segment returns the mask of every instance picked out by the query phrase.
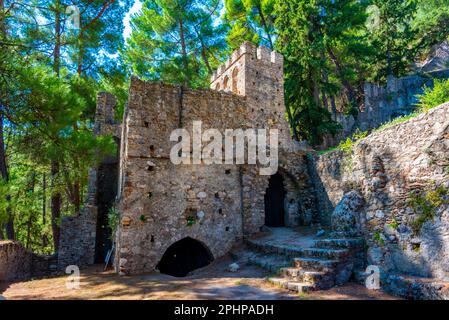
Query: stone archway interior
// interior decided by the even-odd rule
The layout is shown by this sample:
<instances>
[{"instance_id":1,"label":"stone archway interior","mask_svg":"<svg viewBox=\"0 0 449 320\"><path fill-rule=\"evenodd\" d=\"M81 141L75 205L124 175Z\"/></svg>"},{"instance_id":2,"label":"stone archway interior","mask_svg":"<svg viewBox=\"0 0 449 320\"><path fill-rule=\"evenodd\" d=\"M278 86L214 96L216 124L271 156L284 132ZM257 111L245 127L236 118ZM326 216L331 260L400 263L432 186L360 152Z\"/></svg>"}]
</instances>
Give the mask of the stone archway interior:
<instances>
[{"instance_id":1,"label":"stone archway interior","mask_svg":"<svg viewBox=\"0 0 449 320\"><path fill-rule=\"evenodd\" d=\"M266 191L264 200L265 202L265 225L271 227L281 227L285 226L285 221L284 200L286 192L285 191L283 178L278 172L270 177L269 181L269 185Z\"/></svg>"},{"instance_id":2,"label":"stone archway interior","mask_svg":"<svg viewBox=\"0 0 449 320\"><path fill-rule=\"evenodd\" d=\"M213 261L213 257L208 248L200 242L189 237L186 237L174 243L168 248L156 268L162 273L177 277L183 277L193 270L203 267L209 264Z\"/></svg>"}]
</instances>

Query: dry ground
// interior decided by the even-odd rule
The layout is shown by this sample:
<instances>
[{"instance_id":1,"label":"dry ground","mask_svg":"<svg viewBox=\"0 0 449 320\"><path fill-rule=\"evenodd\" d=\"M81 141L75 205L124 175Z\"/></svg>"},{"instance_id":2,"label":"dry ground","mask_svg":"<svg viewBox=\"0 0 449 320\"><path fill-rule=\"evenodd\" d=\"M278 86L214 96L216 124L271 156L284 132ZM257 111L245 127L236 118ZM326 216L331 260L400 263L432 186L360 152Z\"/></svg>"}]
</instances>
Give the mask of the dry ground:
<instances>
[{"instance_id":1,"label":"dry ground","mask_svg":"<svg viewBox=\"0 0 449 320\"><path fill-rule=\"evenodd\" d=\"M81 278L80 289L66 289L67 276L14 283L6 283L0 284L0 294L7 299L142 299L148 300L161 299L251 299L351 299L397 299L379 291L371 291L359 285L351 284L325 291L318 291L300 295L287 292L265 282L266 273L258 268L241 264L241 269L235 273L228 272L227 267L232 261L231 257L227 256L218 260L206 267L185 278L177 278L157 273L122 277L115 274L111 271L101 272L101 266L95 266L81 271Z\"/></svg>"}]
</instances>

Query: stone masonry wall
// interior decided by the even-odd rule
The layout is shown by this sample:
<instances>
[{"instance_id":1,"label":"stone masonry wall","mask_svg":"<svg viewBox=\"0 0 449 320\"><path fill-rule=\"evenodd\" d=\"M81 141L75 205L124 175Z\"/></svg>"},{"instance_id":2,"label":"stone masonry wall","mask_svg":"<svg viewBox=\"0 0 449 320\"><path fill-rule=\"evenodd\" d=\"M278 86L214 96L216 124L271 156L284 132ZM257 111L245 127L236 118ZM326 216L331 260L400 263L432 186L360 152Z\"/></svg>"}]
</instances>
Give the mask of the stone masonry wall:
<instances>
[{"instance_id":1,"label":"stone masonry wall","mask_svg":"<svg viewBox=\"0 0 449 320\"><path fill-rule=\"evenodd\" d=\"M217 164L209 165L202 164L174 165L170 160L170 151L174 143L168 140L173 129L184 128L192 135L193 121L202 120L202 131L212 128L224 133L225 129L270 128L279 129L281 166L279 173L283 175L287 196L285 206L287 214L287 223L292 226L310 222L314 213L308 206L314 202L310 195L310 185L305 164L305 145L292 142L284 114L282 57L264 48L257 48L245 42L212 77L211 89L195 90L132 78L123 127L120 160L120 204L121 221L117 235L116 270L125 274L153 271L169 245L188 236L203 243L216 258L226 253L237 240L248 234L259 231L264 224L264 196L270 176L260 176L256 165ZM309 187L300 189L302 184Z\"/></svg>"},{"instance_id":2,"label":"stone masonry wall","mask_svg":"<svg viewBox=\"0 0 449 320\"><path fill-rule=\"evenodd\" d=\"M146 82L133 78L130 90L130 97L124 129L127 138L124 142L121 171L123 187L119 209L122 214L118 240L117 254L121 272L134 273L152 271L167 248L176 241L189 236L204 243L215 257L221 256L229 250L236 237L242 237L241 191L239 188L240 170L234 165L173 165L169 158L170 150L173 143L168 140L173 129L184 127L192 133L192 120L203 120L203 129L215 128L221 131L227 128L239 128L242 124L239 115L245 110L245 98L208 90L200 91L192 91L160 83Z\"/></svg>"},{"instance_id":3,"label":"stone masonry wall","mask_svg":"<svg viewBox=\"0 0 449 320\"><path fill-rule=\"evenodd\" d=\"M423 94L423 86L433 87L434 79L445 79L449 78L449 70L440 70L399 78L389 77L386 86L382 86L375 84L366 82L364 88L364 105L356 117L339 113L337 115L336 121L341 124L342 130L336 137L327 137L320 149L325 149L337 145L339 141L352 135L358 129L361 131L370 131L395 118L412 113L416 108L416 104L418 101L417 95Z\"/></svg>"},{"instance_id":4,"label":"stone masonry wall","mask_svg":"<svg viewBox=\"0 0 449 320\"><path fill-rule=\"evenodd\" d=\"M64 269L69 265L74 265L83 266L93 264L95 258L97 225L98 213L97 198L98 192L103 192L97 188L98 176L98 168L92 168L89 170L88 185L88 191L85 204L79 216L73 216L65 217L61 220L60 231L60 241L58 251L58 264L60 269ZM94 130L94 135L111 135L118 138L121 126L114 120L114 112L116 104L116 98L111 94L102 92L97 95L97 105ZM105 159L107 163L114 159Z\"/></svg>"},{"instance_id":5,"label":"stone masonry wall","mask_svg":"<svg viewBox=\"0 0 449 320\"><path fill-rule=\"evenodd\" d=\"M316 158L316 169L314 177L317 198L320 200L318 208L322 220L328 221L333 208L341 199L344 193L352 189L360 190L366 201L364 213L360 218L361 228L368 246L368 263L380 266L386 272L444 279L449 280L449 107L447 103L404 123L393 126L382 131L373 133L356 145L351 156L346 156L340 152L327 153ZM427 201L424 207L415 204L423 199ZM421 219L422 225L416 223ZM427 211L429 216L424 218Z\"/></svg>"},{"instance_id":6,"label":"stone masonry wall","mask_svg":"<svg viewBox=\"0 0 449 320\"><path fill-rule=\"evenodd\" d=\"M47 276L55 272L57 268L55 256L38 255L26 250L19 242L11 241L0 241L0 281L8 281L27 280L33 277Z\"/></svg>"}]
</instances>

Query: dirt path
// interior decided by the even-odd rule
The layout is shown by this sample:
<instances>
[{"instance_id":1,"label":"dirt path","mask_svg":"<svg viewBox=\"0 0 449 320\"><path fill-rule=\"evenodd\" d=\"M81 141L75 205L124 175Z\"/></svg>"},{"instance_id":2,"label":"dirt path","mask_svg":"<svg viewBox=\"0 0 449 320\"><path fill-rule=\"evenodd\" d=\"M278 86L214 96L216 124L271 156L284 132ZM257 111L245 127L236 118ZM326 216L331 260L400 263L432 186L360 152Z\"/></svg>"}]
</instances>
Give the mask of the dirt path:
<instances>
[{"instance_id":1,"label":"dirt path","mask_svg":"<svg viewBox=\"0 0 449 320\"><path fill-rule=\"evenodd\" d=\"M232 262L231 257L225 257L216 261L212 264L190 276L182 278L177 278L157 273L122 277L115 274L111 271L103 272L99 266L92 267L81 271L80 289L66 289L67 276L0 285L0 294L7 299L141 299L149 300L162 299L264 299L268 300L275 299L396 299L386 294L378 291L371 291L359 285L351 284L325 291L318 291L307 294L294 294L266 283L263 279L268 275L259 268L244 265L238 272L232 273L226 270L228 265Z\"/></svg>"}]
</instances>

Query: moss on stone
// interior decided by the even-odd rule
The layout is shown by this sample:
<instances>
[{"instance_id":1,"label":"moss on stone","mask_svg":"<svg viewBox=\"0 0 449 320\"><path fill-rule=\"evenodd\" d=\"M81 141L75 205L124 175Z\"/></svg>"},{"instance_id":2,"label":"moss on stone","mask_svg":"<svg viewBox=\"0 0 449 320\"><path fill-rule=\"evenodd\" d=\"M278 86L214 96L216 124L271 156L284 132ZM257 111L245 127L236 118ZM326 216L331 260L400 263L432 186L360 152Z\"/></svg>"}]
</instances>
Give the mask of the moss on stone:
<instances>
[{"instance_id":1,"label":"moss on stone","mask_svg":"<svg viewBox=\"0 0 449 320\"><path fill-rule=\"evenodd\" d=\"M435 215L436 211L440 206L449 204L449 189L443 186L439 186L433 190L424 191L411 194L408 200L408 205L419 215L411 224L412 228L415 233L419 233L422 227L425 222L433 220Z\"/></svg>"}]
</instances>

